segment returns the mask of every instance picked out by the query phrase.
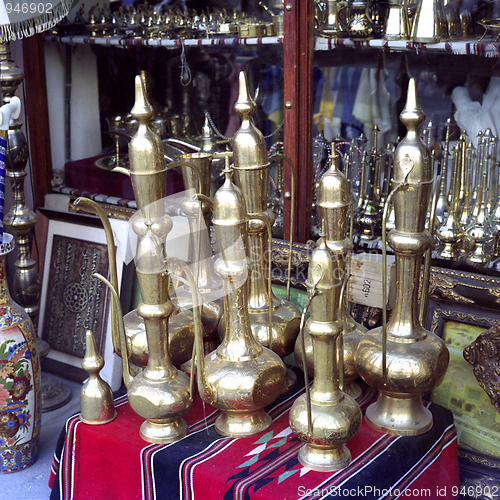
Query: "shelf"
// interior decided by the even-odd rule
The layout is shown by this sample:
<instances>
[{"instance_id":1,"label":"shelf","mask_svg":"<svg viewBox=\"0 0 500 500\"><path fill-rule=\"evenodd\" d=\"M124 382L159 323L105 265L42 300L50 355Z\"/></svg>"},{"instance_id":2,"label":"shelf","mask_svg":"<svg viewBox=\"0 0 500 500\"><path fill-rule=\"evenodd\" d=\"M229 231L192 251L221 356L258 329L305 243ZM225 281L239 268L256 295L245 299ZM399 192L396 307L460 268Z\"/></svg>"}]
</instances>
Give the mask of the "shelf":
<instances>
[{"instance_id":1,"label":"shelf","mask_svg":"<svg viewBox=\"0 0 500 500\"><path fill-rule=\"evenodd\" d=\"M376 39L365 41L354 41L350 39L338 38L316 38L315 43L315 51L328 51L335 50L339 48L350 48L355 49L372 48L383 49L389 52L408 51L419 53L422 52L438 52L459 55L476 55L484 57L500 57L500 42L484 41L478 42L477 40L461 41L453 41L427 44L423 43L418 43L407 40L389 41L381 39Z\"/></svg>"},{"instance_id":2,"label":"shelf","mask_svg":"<svg viewBox=\"0 0 500 500\"><path fill-rule=\"evenodd\" d=\"M50 42L73 44L83 44L126 47L137 46L160 47L176 48L183 46L243 46L266 45L275 45L283 43L283 37L240 38L234 37L226 37L202 39L167 39L161 38L157 39L137 38L131 38L123 36L97 37L93 37L89 35L84 35L62 36L49 35L45 37L45 41Z\"/></svg>"}]
</instances>

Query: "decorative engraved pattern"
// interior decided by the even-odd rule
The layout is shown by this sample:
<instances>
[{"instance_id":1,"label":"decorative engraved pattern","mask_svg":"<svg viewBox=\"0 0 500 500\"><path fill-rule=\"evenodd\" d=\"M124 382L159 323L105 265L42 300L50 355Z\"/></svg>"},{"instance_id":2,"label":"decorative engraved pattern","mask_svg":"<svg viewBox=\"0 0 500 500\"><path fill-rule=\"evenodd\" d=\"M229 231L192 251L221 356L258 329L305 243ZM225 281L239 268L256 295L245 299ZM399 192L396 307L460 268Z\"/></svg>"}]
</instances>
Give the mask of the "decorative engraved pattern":
<instances>
[{"instance_id":1,"label":"decorative engraved pattern","mask_svg":"<svg viewBox=\"0 0 500 500\"><path fill-rule=\"evenodd\" d=\"M473 367L474 374L479 384L487 393L496 409L500 412L500 326L497 324L485 332L481 333L476 340L464 349L463 356Z\"/></svg>"},{"instance_id":2,"label":"decorative engraved pattern","mask_svg":"<svg viewBox=\"0 0 500 500\"><path fill-rule=\"evenodd\" d=\"M464 482L460 484L460 493L466 497L464 498L472 498L478 500L496 500L500 499L500 482L497 478L491 477L480 477L482 478L468 479Z\"/></svg>"},{"instance_id":3,"label":"decorative engraved pattern","mask_svg":"<svg viewBox=\"0 0 500 500\"><path fill-rule=\"evenodd\" d=\"M497 320L491 318L487 318L473 314L458 312L460 311L451 311L436 309L433 313L430 331L439 335L438 328L442 320L453 320L462 323L470 324L489 327L493 326Z\"/></svg>"},{"instance_id":4,"label":"decorative engraved pattern","mask_svg":"<svg viewBox=\"0 0 500 500\"><path fill-rule=\"evenodd\" d=\"M442 298L435 292L439 292L441 296L455 302L466 304L473 304L474 300L466 298L455 292L454 289L459 283L459 281L440 274L431 273L429 287L429 296L436 300Z\"/></svg>"},{"instance_id":5,"label":"decorative engraved pattern","mask_svg":"<svg viewBox=\"0 0 500 500\"><path fill-rule=\"evenodd\" d=\"M471 273L437 268L432 268L431 273L429 296L435 300L439 300L442 298L446 298L453 302L473 304L476 304L478 300L483 300L476 294L471 291L471 296L465 297L454 290L455 287L459 286L465 289L476 290L483 292L487 296L493 297L493 302L500 304L500 279Z\"/></svg>"},{"instance_id":6,"label":"decorative engraved pattern","mask_svg":"<svg viewBox=\"0 0 500 500\"><path fill-rule=\"evenodd\" d=\"M72 282L67 285L64 291L63 296L64 305L72 312L80 312L86 309L88 302L88 294L84 287L80 283Z\"/></svg>"},{"instance_id":7,"label":"decorative engraved pattern","mask_svg":"<svg viewBox=\"0 0 500 500\"><path fill-rule=\"evenodd\" d=\"M83 358L85 351L85 333L87 329L94 332L96 343L101 354L104 352L104 344L107 320L107 289L102 288L99 281L91 276L96 273L108 276L108 259L106 245L94 243L54 234L52 249L51 262L45 309L45 317L42 334L42 338L55 350Z\"/></svg>"}]
</instances>

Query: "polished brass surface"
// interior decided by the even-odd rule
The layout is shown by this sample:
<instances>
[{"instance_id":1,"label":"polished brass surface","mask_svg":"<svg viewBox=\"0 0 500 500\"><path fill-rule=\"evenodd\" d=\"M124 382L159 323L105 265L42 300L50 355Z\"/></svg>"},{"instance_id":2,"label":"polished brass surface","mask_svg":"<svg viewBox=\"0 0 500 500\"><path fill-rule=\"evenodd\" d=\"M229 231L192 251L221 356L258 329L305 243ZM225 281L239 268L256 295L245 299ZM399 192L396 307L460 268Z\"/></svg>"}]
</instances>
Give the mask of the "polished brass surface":
<instances>
[{"instance_id":1,"label":"polished brass surface","mask_svg":"<svg viewBox=\"0 0 500 500\"><path fill-rule=\"evenodd\" d=\"M352 241L349 234L349 220L353 203L346 177L339 169L339 155L335 148L335 143L332 143L331 154L329 160L329 168L322 177L318 186L317 207L319 219L325 226L327 244L337 262L336 272L343 278L347 275L349 257L353 247ZM367 329L360 325L350 316L346 300L344 300L339 309L339 318L341 322L343 331L343 352L344 359L343 368L344 384L343 391L356 399L361 396L361 388L354 382L358 376L354 364L354 354L362 336ZM308 375L314 376L313 342L306 329L303 333L304 339L300 333L295 344L294 352L296 361L300 368L304 369L302 362L302 340L305 344Z\"/></svg>"},{"instance_id":2,"label":"polished brass surface","mask_svg":"<svg viewBox=\"0 0 500 500\"><path fill-rule=\"evenodd\" d=\"M289 419L291 430L306 444L299 451L299 461L304 466L317 471L332 471L342 469L350 463L351 455L345 444L356 434L360 426L362 417L361 411L355 400L339 389L339 369L338 356L342 357L342 353L337 346L338 341L342 334L343 326L340 315L341 303L341 271L338 267L338 257L328 248L326 239L322 236L317 247L312 253L308 273L307 285L310 299L311 315L305 326L313 344L314 364L315 375L312 389L296 399L290 411Z\"/></svg>"},{"instance_id":3,"label":"polished brass surface","mask_svg":"<svg viewBox=\"0 0 500 500\"><path fill-rule=\"evenodd\" d=\"M488 192L495 185L491 175L494 173L492 162L492 146L495 151L496 157L496 143L493 139L491 129L487 129L482 137L478 155L480 159L476 178L479 177L479 182L476 181L477 187L476 195L472 209L471 218L464 230L464 236L472 248L467 256L467 260L473 263L485 265L492 259L493 255L494 240L496 236L496 230L490 214Z\"/></svg>"},{"instance_id":4,"label":"polished brass surface","mask_svg":"<svg viewBox=\"0 0 500 500\"><path fill-rule=\"evenodd\" d=\"M355 355L355 364L358 372L367 383L379 391L379 400L368 408L365 417L369 425L384 432L401 435L417 435L428 431L432 426L432 413L422 405L422 395L440 384L446 371L449 359L449 353L443 340L423 328L419 321L418 306L419 285L422 256L431 242L431 236L425 228L426 217L432 185L432 175L429 150L421 140L417 131L424 118L418 99L415 80L410 79L406 104L400 116L401 120L407 129L407 134L395 151L393 184L397 187L393 193L396 228L389 233L388 242L394 252L396 261L396 291L394 308L387 326L367 332L361 341Z\"/></svg>"},{"instance_id":5,"label":"polished brass surface","mask_svg":"<svg viewBox=\"0 0 500 500\"><path fill-rule=\"evenodd\" d=\"M100 372L104 366L104 360L97 350L94 337L92 331L86 330L86 346L85 355L82 362L82 368L89 373L89 379L83 384L80 394L80 418L84 423L96 425L108 423L115 419L117 415L114 405L114 400L112 391L110 387L100 376Z\"/></svg>"},{"instance_id":6,"label":"polished brass surface","mask_svg":"<svg viewBox=\"0 0 500 500\"><path fill-rule=\"evenodd\" d=\"M270 164L263 134L255 127L252 117L257 106L250 96L246 74L240 71L239 80L239 95L234 107L243 122L233 138L234 183L241 189L249 215L248 234L250 265L248 301L248 312L252 331L255 339L263 345L270 348L282 358L293 352L295 341L299 331L300 313L296 306L285 300L278 299L269 289L269 277L268 263L270 258L270 244L265 225L274 223L274 214L268 207L269 175ZM295 375L288 369L288 389L295 381ZM272 320L268 319L271 311Z\"/></svg>"},{"instance_id":7,"label":"polished brass surface","mask_svg":"<svg viewBox=\"0 0 500 500\"><path fill-rule=\"evenodd\" d=\"M443 0L420 0L412 26L411 37L414 42L431 43L436 43L440 41L448 39L448 27L444 11Z\"/></svg>"},{"instance_id":8,"label":"polished brass surface","mask_svg":"<svg viewBox=\"0 0 500 500\"><path fill-rule=\"evenodd\" d=\"M169 297L170 277L165 264L166 255L165 246L166 238L172 227L172 220L165 212L166 166L160 139L149 129L148 122L153 110L146 98L143 80L138 76L136 80L136 100L131 114L139 121L139 126L129 145L129 154L131 165L130 174L139 210L130 220L134 232L138 238L135 261L138 281L142 300L137 309L137 315L143 320L147 339L147 364L143 371L132 378L130 369L124 321L116 288L102 276L97 276L110 288L118 319L124 379L130 405L137 413L146 419L140 429L140 436L148 442L161 444L176 441L187 433L187 423L180 418L192 405L193 397L191 384L187 375L174 367L169 351L169 319L177 308ZM199 327L195 321L194 330Z\"/></svg>"},{"instance_id":9,"label":"polished brass surface","mask_svg":"<svg viewBox=\"0 0 500 500\"><path fill-rule=\"evenodd\" d=\"M318 30L319 34L324 37L330 38L343 36L347 34L346 25L347 20L346 17L346 11L347 1L329 0L326 3L326 11L325 22Z\"/></svg>"},{"instance_id":10,"label":"polished brass surface","mask_svg":"<svg viewBox=\"0 0 500 500\"><path fill-rule=\"evenodd\" d=\"M215 270L222 280L224 292L224 339L216 350L204 357L202 340L199 334L196 339L197 378L199 392L203 400L223 411L216 421L215 428L220 434L233 437L242 437L262 432L272 424L271 417L264 411L264 407L269 404L282 393L286 379L286 369L280 357L269 349L257 342L252 332L248 310L248 267L251 261L248 257L248 216L245 201L241 192L231 181L231 169L225 168L225 184L215 193L213 223L216 242L220 257L215 264Z\"/></svg>"},{"instance_id":11,"label":"polished brass surface","mask_svg":"<svg viewBox=\"0 0 500 500\"><path fill-rule=\"evenodd\" d=\"M444 219L443 223L439 226L436 232L436 236L442 246L438 251L439 257L443 259L453 259L457 257L459 253L459 240L461 236L460 216L461 204L459 197L461 170L462 172L461 163L458 159L457 154L453 154L450 194L450 198L448 206L448 212Z\"/></svg>"},{"instance_id":12,"label":"polished brass surface","mask_svg":"<svg viewBox=\"0 0 500 500\"><path fill-rule=\"evenodd\" d=\"M355 213L354 222L357 231L357 235L361 243L365 243L380 237L381 230L380 185L380 155L378 149L378 127L376 124L373 129L374 135L373 145L370 151L365 157L366 161L362 162L362 168L365 169L365 186L363 192L363 199L360 195L359 205Z\"/></svg>"},{"instance_id":13,"label":"polished brass surface","mask_svg":"<svg viewBox=\"0 0 500 500\"><path fill-rule=\"evenodd\" d=\"M449 210L448 197L448 182L449 146L451 126L451 121L449 118L446 125L446 131L444 147L442 152L441 167L441 183L439 187L439 193L436 210L436 222L437 228L444 223L447 214Z\"/></svg>"},{"instance_id":14,"label":"polished brass surface","mask_svg":"<svg viewBox=\"0 0 500 500\"><path fill-rule=\"evenodd\" d=\"M405 40L409 38L410 34L410 26L408 16L408 9L405 0L390 0L389 5L389 10L387 17L384 35L384 39L389 40Z\"/></svg>"},{"instance_id":15,"label":"polished brass surface","mask_svg":"<svg viewBox=\"0 0 500 500\"><path fill-rule=\"evenodd\" d=\"M200 202L197 196L192 199L186 199L181 202L181 209L188 219L189 227L188 260L203 300L202 313L202 321L205 333L204 338L205 349L206 353L212 351L219 343L218 326L223 313L223 304L221 298L214 298L215 295L220 295L222 284L214 272L210 238L211 214L209 205L205 202ZM206 199L210 194L212 155L204 152L195 152L180 156L181 168L185 190L192 192L196 191ZM191 308L191 292L184 287L176 289L174 301L182 309ZM185 165L190 164L196 166L194 170ZM171 333L175 335L175 328L171 328Z\"/></svg>"}]
</instances>

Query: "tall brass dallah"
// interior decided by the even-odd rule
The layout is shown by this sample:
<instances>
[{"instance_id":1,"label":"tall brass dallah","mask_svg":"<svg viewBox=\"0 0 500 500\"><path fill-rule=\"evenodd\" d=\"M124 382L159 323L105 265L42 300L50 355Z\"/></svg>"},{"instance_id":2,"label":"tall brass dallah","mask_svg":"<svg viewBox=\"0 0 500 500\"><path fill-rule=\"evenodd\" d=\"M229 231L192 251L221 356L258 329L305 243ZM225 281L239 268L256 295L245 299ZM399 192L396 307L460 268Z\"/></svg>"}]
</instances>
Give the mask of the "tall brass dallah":
<instances>
[{"instance_id":1,"label":"tall brass dallah","mask_svg":"<svg viewBox=\"0 0 500 500\"><path fill-rule=\"evenodd\" d=\"M362 417L360 409L355 400L339 389L338 358L338 340L342 333L343 326L340 312L341 308L341 293L342 283L335 254L328 247L323 235L311 256L306 284L309 292L311 312L306 328L313 344L315 378L310 393L307 385L305 394L296 399L290 411L289 421L291 429L306 445L299 450L299 461L308 468L320 471L330 471L342 469L350 463L351 455L345 443L356 434L360 426Z\"/></svg>"},{"instance_id":2,"label":"tall brass dallah","mask_svg":"<svg viewBox=\"0 0 500 500\"><path fill-rule=\"evenodd\" d=\"M136 269L142 300L137 309L137 315L144 321L148 350L148 358L146 368L132 379L129 367L129 357L120 305L115 287L101 276L97 276L109 286L112 292L114 306L117 313L124 377L129 402L134 411L146 419L140 429L141 438L152 443L168 443L182 438L187 433L187 423L180 417L192 406L192 390L188 376L174 367L171 361L168 344L169 320L176 308L169 296L170 277L165 264L165 240L172 227L172 220L165 212L166 176L167 169L160 140L149 128L148 123L153 111L146 98L143 81L137 76L135 83L136 99L132 112L139 121L139 127L129 146L132 185L139 209L130 221L138 239L136 258Z\"/></svg>"},{"instance_id":3,"label":"tall brass dallah","mask_svg":"<svg viewBox=\"0 0 500 500\"><path fill-rule=\"evenodd\" d=\"M418 435L429 430L433 423L431 412L422 405L422 395L440 384L448 367L449 353L443 340L423 328L419 321L418 304L419 282L422 256L431 243L432 237L425 228L426 214L432 187L432 175L429 150L421 140L417 131L424 118L418 99L415 80L410 79L406 104L400 116L402 122L407 128L407 134L396 149L394 163L393 193L395 218L395 229L391 230L387 239L396 257L396 298L392 315L384 332L384 327L375 329L365 334L359 345L355 355L355 362L358 372L367 383L379 391L378 401L367 409L365 416L367 423L374 428L388 433L402 435Z\"/></svg>"},{"instance_id":4,"label":"tall brass dallah","mask_svg":"<svg viewBox=\"0 0 500 500\"><path fill-rule=\"evenodd\" d=\"M271 349L282 358L293 352L300 325L300 311L288 301L278 299L273 293L269 293L268 281L270 277L266 260L270 258L269 240L265 226L272 226L274 219L273 211L267 208L270 164L263 135L255 126L252 117L257 106L250 96L246 74L240 71L239 80L239 95L234 107L242 121L241 127L235 134L233 140L234 182L241 189L249 215L249 248L251 264L250 268L248 305L251 328L254 336L258 342ZM296 375L289 369L287 387L293 385ZM270 332L269 308L272 308L272 328Z\"/></svg>"},{"instance_id":5,"label":"tall brass dallah","mask_svg":"<svg viewBox=\"0 0 500 500\"><path fill-rule=\"evenodd\" d=\"M348 227L351 209L353 202L346 176L338 169L339 156L332 143L329 168L321 178L318 189L317 207L319 219L325 223L327 244L338 264L336 270L342 279L346 274L347 265L353 246ZM352 397L357 398L361 395L361 388L354 382L358 375L354 365L354 355L360 340L366 329L353 320L347 309L347 301L343 300L339 310L339 316L343 329L344 361L343 366L344 374L344 385L343 390ZM313 343L306 328L304 335L308 373L314 377ZM298 365L303 369L302 362L302 332L297 339L295 346L295 358Z\"/></svg>"},{"instance_id":6,"label":"tall brass dallah","mask_svg":"<svg viewBox=\"0 0 500 500\"><path fill-rule=\"evenodd\" d=\"M163 148L160 139L149 127L149 123L153 115L153 109L147 98L144 81L137 75L135 83L136 101L131 112L131 116L138 121L139 125L129 144L130 176L137 206L139 210L155 211L144 215L153 218L164 216L164 203L155 203L166 198L166 174L169 167L165 163ZM187 310L180 310L176 305L169 318L169 336L168 340L170 356L175 365L179 366L191 358L194 339L194 330L192 312ZM142 368L148 364L148 346L147 335L143 319L138 315L138 310L134 309L126 314L124 318L128 350L131 365ZM114 344L116 352L121 353L120 342L116 333L114 337Z\"/></svg>"},{"instance_id":7,"label":"tall brass dallah","mask_svg":"<svg viewBox=\"0 0 500 500\"><path fill-rule=\"evenodd\" d=\"M215 263L215 270L222 280L224 289L224 339L215 351L203 358L203 344L200 334L196 339L197 378L199 392L203 400L221 410L222 414L216 419L215 428L220 434L233 437L242 437L261 432L268 428L272 422L271 417L263 409L282 393L286 379L286 369L279 356L256 341L252 332L248 310L248 267L250 262L248 256L248 216L242 192L231 182L231 170L225 167L225 184L215 193L213 221L216 242L220 257Z\"/></svg>"}]
</instances>

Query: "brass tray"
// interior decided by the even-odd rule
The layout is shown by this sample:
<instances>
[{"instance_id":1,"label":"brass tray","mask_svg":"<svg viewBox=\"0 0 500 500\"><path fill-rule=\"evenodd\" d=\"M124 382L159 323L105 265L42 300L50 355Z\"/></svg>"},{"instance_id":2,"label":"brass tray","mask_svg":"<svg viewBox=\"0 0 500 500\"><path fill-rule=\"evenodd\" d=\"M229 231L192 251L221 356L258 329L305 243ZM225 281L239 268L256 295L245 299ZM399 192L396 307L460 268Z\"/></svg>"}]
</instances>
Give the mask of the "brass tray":
<instances>
[{"instance_id":1,"label":"brass tray","mask_svg":"<svg viewBox=\"0 0 500 500\"><path fill-rule=\"evenodd\" d=\"M126 169L130 169L129 158L127 153L124 153L119 156L119 161L117 165L117 159L116 154L105 156L95 161L95 166L99 168L104 170L111 171L118 166Z\"/></svg>"}]
</instances>

